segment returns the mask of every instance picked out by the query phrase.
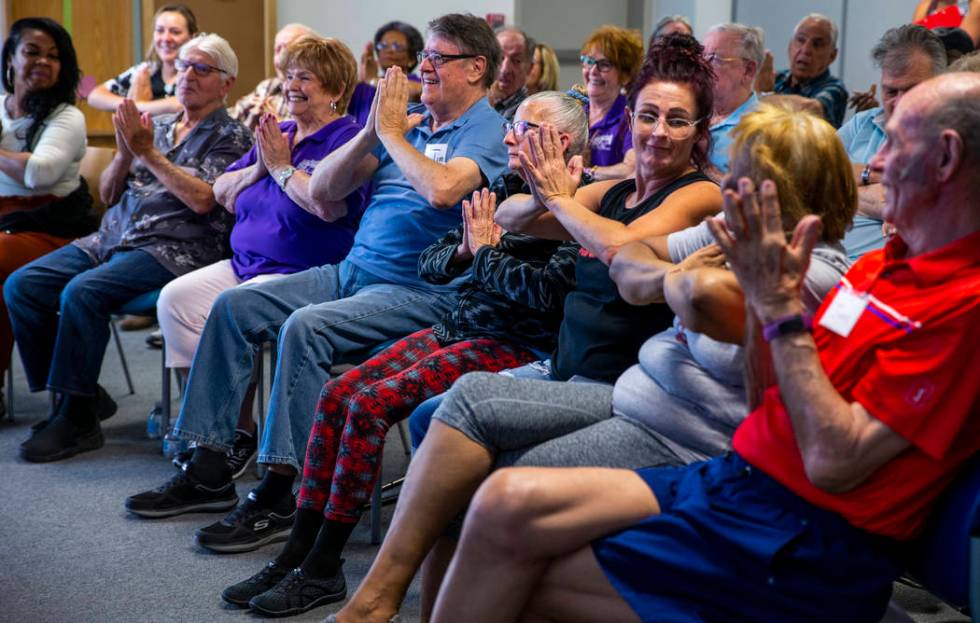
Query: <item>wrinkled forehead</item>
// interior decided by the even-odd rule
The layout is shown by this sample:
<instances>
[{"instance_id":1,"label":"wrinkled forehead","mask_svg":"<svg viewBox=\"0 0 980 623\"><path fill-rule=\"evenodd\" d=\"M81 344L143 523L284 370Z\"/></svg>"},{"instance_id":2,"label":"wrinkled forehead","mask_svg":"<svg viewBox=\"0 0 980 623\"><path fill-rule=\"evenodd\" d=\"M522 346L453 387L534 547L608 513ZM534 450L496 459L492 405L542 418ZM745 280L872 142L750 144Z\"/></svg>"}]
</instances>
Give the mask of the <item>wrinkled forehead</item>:
<instances>
[{"instance_id":1,"label":"wrinkled forehead","mask_svg":"<svg viewBox=\"0 0 980 623\"><path fill-rule=\"evenodd\" d=\"M425 44L426 49L444 54L458 54L462 52L459 47L455 42L448 38L435 34L431 34L426 37Z\"/></svg>"},{"instance_id":2,"label":"wrinkled forehead","mask_svg":"<svg viewBox=\"0 0 980 623\"><path fill-rule=\"evenodd\" d=\"M810 39L821 39L830 44L832 31L830 23L824 20L814 19L812 18L802 21L795 31L793 35L804 36Z\"/></svg>"}]
</instances>

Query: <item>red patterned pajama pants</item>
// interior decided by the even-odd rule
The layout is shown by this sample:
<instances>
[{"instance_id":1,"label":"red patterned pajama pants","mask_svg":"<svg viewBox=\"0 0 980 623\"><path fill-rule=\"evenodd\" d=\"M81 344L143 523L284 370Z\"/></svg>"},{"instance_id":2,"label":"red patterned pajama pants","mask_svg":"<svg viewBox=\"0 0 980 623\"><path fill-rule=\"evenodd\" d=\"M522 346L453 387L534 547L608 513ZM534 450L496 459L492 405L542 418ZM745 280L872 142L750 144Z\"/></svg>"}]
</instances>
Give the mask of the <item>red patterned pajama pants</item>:
<instances>
[{"instance_id":1,"label":"red patterned pajama pants","mask_svg":"<svg viewBox=\"0 0 980 623\"><path fill-rule=\"evenodd\" d=\"M356 522L360 515L360 508L368 501L378 476L385 438L389 428L409 415L416 406L425 400L449 389L456 379L470 371L498 371L520 366L537 358L531 351L512 342L488 338L470 339L441 347L430 328L412 334L340 376L328 381L321 391L307 448L298 503L298 508L320 510L328 520Z\"/></svg>"}]
</instances>

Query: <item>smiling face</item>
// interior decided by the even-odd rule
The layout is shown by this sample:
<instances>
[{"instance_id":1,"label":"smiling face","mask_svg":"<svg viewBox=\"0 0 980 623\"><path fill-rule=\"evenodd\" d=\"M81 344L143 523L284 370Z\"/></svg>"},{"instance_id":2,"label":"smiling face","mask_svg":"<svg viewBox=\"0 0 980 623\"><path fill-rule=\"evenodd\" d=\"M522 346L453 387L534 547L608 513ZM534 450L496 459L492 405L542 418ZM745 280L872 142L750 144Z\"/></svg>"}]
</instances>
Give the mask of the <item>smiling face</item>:
<instances>
[{"instance_id":1,"label":"smiling face","mask_svg":"<svg viewBox=\"0 0 980 623\"><path fill-rule=\"evenodd\" d=\"M191 38L185 17L178 12L165 12L156 17L154 28L153 39L154 49L163 63L172 63L178 56L180 47Z\"/></svg>"},{"instance_id":2,"label":"smiling face","mask_svg":"<svg viewBox=\"0 0 980 623\"><path fill-rule=\"evenodd\" d=\"M907 65L900 71L891 70L883 67L880 81L883 106L886 120L890 118L899 102L907 91L916 85L932 77L933 73L933 63L927 54L921 51L915 51L909 58Z\"/></svg>"},{"instance_id":3,"label":"smiling face","mask_svg":"<svg viewBox=\"0 0 980 623\"><path fill-rule=\"evenodd\" d=\"M285 87L287 107L292 116L299 119L310 117L322 118L333 112L332 103L339 99L337 94L329 92L324 86L321 80L310 70L294 64L287 67L285 74Z\"/></svg>"},{"instance_id":4,"label":"smiling face","mask_svg":"<svg viewBox=\"0 0 980 623\"><path fill-rule=\"evenodd\" d=\"M526 43L524 39L519 33L512 31L505 31L498 34L497 38L503 53L502 62L492 89L503 99L516 93L525 84L531 65L526 53Z\"/></svg>"},{"instance_id":5,"label":"smiling face","mask_svg":"<svg viewBox=\"0 0 980 623\"><path fill-rule=\"evenodd\" d=\"M623 84L623 76L615 66L611 66L604 72L600 66L604 65L603 61L608 62L608 58L601 49L593 47L584 55L592 58L597 62L592 65L582 63L582 74L587 93L590 99L596 99L602 101L609 101L617 97Z\"/></svg>"},{"instance_id":6,"label":"smiling face","mask_svg":"<svg viewBox=\"0 0 980 623\"><path fill-rule=\"evenodd\" d=\"M189 67L178 73L176 96L183 107L188 110L203 110L221 105L225 97L232 87L234 80L226 78L225 74L213 69L203 76L198 75L193 68ZM181 58L191 64L200 63L217 68L217 61L209 55L196 49L190 49Z\"/></svg>"},{"instance_id":7,"label":"smiling face","mask_svg":"<svg viewBox=\"0 0 980 623\"><path fill-rule=\"evenodd\" d=\"M435 66L427 57L419 64L419 73L422 81L421 102L431 109L450 106L463 98L469 86L468 76L474 71L473 63L474 59L468 58L447 60L440 66ZM426 39L425 50L447 55L455 55L464 53L457 45L448 39L433 35Z\"/></svg>"},{"instance_id":8,"label":"smiling face","mask_svg":"<svg viewBox=\"0 0 980 623\"><path fill-rule=\"evenodd\" d=\"M383 34L378 44L382 49L376 50L378 55L380 65L383 70L396 65L401 67L407 74L414 61L410 56L408 40L405 34L397 30L389 30Z\"/></svg>"},{"instance_id":9,"label":"smiling face","mask_svg":"<svg viewBox=\"0 0 980 623\"><path fill-rule=\"evenodd\" d=\"M688 84L658 81L647 84L637 95L632 128L637 171L660 178L679 175L691 165L692 150L699 135L694 128L679 121L692 122L698 120L695 96ZM669 120L688 129L671 130Z\"/></svg>"},{"instance_id":10,"label":"smiling face","mask_svg":"<svg viewBox=\"0 0 980 623\"><path fill-rule=\"evenodd\" d=\"M832 32L830 24L823 20L811 18L803 21L796 30L790 41L788 51L791 75L798 81L807 81L822 74L836 58L837 50L832 43L831 36Z\"/></svg>"},{"instance_id":11,"label":"smiling face","mask_svg":"<svg viewBox=\"0 0 980 623\"><path fill-rule=\"evenodd\" d=\"M32 92L50 88L56 84L61 67L59 51L52 37L45 32L40 30L29 29L24 31L12 57L11 66L13 70L15 91Z\"/></svg>"}]
</instances>

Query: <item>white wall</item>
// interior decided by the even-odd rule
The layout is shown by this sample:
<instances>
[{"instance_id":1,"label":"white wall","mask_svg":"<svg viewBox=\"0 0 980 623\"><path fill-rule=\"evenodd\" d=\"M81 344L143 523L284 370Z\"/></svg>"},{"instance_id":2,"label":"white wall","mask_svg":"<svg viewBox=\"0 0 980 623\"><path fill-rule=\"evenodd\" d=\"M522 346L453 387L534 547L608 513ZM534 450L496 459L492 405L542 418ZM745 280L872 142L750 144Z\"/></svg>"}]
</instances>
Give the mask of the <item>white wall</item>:
<instances>
[{"instance_id":1,"label":"white wall","mask_svg":"<svg viewBox=\"0 0 980 623\"><path fill-rule=\"evenodd\" d=\"M448 0L427 0L412 2L401 0L367 0L356 2L345 0L277 0L277 22L280 26L293 22L303 23L313 28L323 35L337 38L346 43L358 59L366 43L372 41L376 29L388 21L399 20L414 25L424 36L427 23L435 17L452 12L468 12L481 17L488 13L503 13L507 22L512 22L514 18L514 0L467 0L463 2Z\"/></svg>"}]
</instances>

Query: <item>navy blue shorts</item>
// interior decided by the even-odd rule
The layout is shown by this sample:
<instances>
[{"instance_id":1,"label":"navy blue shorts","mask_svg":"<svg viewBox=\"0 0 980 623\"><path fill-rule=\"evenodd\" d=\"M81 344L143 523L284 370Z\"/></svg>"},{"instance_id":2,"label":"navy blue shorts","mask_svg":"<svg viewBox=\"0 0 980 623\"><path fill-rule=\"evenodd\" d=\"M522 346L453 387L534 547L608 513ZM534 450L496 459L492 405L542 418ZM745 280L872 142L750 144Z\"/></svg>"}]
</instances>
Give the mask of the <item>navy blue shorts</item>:
<instances>
[{"instance_id":1,"label":"navy blue shorts","mask_svg":"<svg viewBox=\"0 0 980 623\"><path fill-rule=\"evenodd\" d=\"M595 555L611 583L643 621L670 622L852 622L878 622L884 614L894 581L902 571L895 541L863 532L835 514L809 504L733 453L712 460L683 467L653 468L637 470L658 499L662 513L593 543Z\"/></svg>"}]
</instances>

